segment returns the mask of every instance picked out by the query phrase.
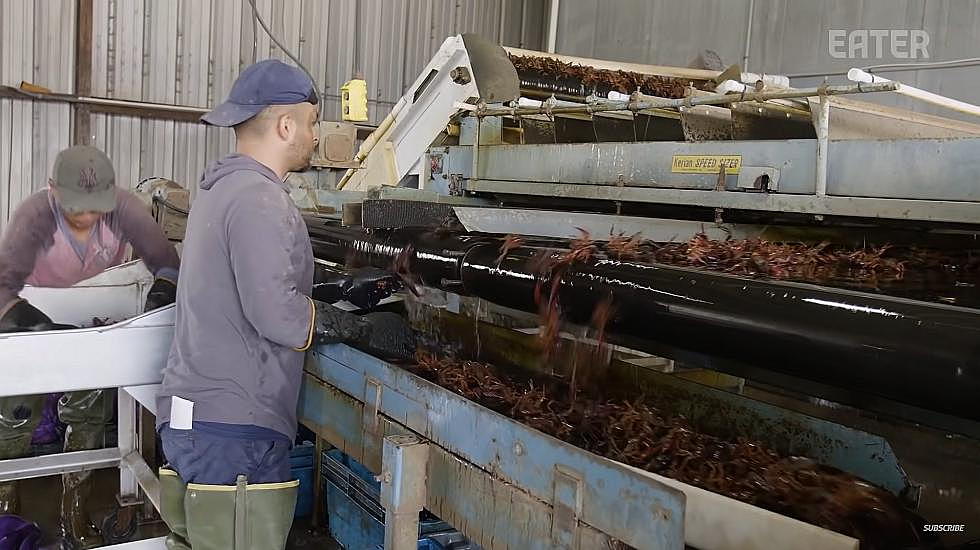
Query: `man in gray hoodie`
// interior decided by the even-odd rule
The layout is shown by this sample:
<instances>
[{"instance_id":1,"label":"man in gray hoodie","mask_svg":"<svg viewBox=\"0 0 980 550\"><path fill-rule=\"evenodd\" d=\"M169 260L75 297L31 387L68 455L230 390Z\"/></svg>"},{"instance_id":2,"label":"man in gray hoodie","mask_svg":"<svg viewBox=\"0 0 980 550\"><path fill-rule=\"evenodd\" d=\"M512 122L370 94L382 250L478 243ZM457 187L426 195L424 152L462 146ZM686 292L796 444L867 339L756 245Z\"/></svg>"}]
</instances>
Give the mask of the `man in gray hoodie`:
<instances>
[{"instance_id":1,"label":"man in gray hoodie","mask_svg":"<svg viewBox=\"0 0 980 550\"><path fill-rule=\"evenodd\" d=\"M315 268L306 225L282 183L288 172L306 169L316 144L317 97L310 79L300 70L276 60L265 60L244 70L234 84L229 99L202 118L211 125L235 128L237 152L212 164L204 174L188 220L177 292L175 336L157 402L157 421L169 469L161 470L161 514L172 530L167 548L275 550L283 548L292 520L298 482L291 480L288 454L296 431L296 412L305 352L315 341L360 343L386 356L407 356L412 340L410 329L387 317L383 336L372 315L360 317L310 299Z\"/></svg>"}]
</instances>

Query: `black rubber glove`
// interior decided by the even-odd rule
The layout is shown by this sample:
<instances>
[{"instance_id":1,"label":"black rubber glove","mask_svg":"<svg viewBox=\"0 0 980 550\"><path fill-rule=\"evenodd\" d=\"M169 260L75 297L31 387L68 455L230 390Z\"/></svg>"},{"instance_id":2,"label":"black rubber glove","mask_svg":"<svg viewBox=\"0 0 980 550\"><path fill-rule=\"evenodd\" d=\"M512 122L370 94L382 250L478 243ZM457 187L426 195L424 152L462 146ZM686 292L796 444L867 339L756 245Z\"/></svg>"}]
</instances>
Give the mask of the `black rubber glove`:
<instances>
[{"instance_id":1,"label":"black rubber glove","mask_svg":"<svg viewBox=\"0 0 980 550\"><path fill-rule=\"evenodd\" d=\"M9 308L0 319L0 332L28 332L52 330L55 326L51 319L38 309L25 300L20 300Z\"/></svg>"},{"instance_id":2,"label":"black rubber glove","mask_svg":"<svg viewBox=\"0 0 980 550\"><path fill-rule=\"evenodd\" d=\"M145 302L144 311L145 312L169 305L175 302L177 289L174 283L165 279L157 278L150 289Z\"/></svg>"},{"instance_id":3,"label":"black rubber glove","mask_svg":"<svg viewBox=\"0 0 980 550\"><path fill-rule=\"evenodd\" d=\"M416 348L416 335L404 318L392 312L376 312L361 316L341 310L327 304L316 303L316 316L315 339L317 344L345 343L382 358L392 360L407 360L413 358Z\"/></svg>"},{"instance_id":4,"label":"black rubber glove","mask_svg":"<svg viewBox=\"0 0 980 550\"><path fill-rule=\"evenodd\" d=\"M315 342L319 344L352 343L366 339L370 330L369 326L362 317L321 302L315 302L316 307L315 328Z\"/></svg>"},{"instance_id":5,"label":"black rubber glove","mask_svg":"<svg viewBox=\"0 0 980 550\"><path fill-rule=\"evenodd\" d=\"M312 296L316 300L327 303L333 303L343 300L347 300L361 309L371 309L381 301L402 288L402 282L397 276L384 270L372 267L365 267L352 270L348 273L329 271L322 271L323 278L314 283Z\"/></svg>"},{"instance_id":6,"label":"black rubber glove","mask_svg":"<svg viewBox=\"0 0 980 550\"><path fill-rule=\"evenodd\" d=\"M371 309L381 301L402 288L402 282L397 276L384 270L372 267L354 269L351 273L351 282L350 287L345 294L346 300L362 309Z\"/></svg>"},{"instance_id":7,"label":"black rubber glove","mask_svg":"<svg viewBox=\"0 0 980 550\"><path fill-rule=\"evenodd\" d=\"M347 273L330 270L323 270L317 269L312 291L312 297L314 300L328 304L332 304L344 300L346 294L349 290L351 285L351 276Z\"/></svg>"}]
</instances>

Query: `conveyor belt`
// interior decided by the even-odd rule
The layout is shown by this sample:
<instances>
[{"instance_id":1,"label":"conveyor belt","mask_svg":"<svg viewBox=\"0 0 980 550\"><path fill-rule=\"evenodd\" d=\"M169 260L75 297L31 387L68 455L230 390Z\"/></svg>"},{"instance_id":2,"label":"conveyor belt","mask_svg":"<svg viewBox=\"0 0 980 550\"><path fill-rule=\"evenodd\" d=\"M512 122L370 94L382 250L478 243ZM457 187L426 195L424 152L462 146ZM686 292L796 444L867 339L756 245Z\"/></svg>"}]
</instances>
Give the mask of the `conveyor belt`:
<instances>
[{"instance_id":1,"label":"conveyor belt","mask_svg":"<svg viewBox=\"0 0 980 550\"><path fill-rule=\"evenodd\" d=\"M980 407L974 397L980 393L980 313L976 310L802 284L749 279L667 266L600 260L595 263L569 266L558 284L563 317L576 322L587 322L597 304L611 295L618 312L609 327L610 339L658 354L699 361L705 366L728 369L731 364L747 366L845 391L832 397L860 406L882 398L954 418L980 421ZM320 258L340 262L351 260L388 268L408 244L412 246L409 270L426 285L486 299L516 309L538 312L533 293L542 276L528 266L536 250L526 247L512 251L500 260L500 241L467 236L400 231L372 233L327 226L322 220L308 219L315 254Z\"/></svg>"}]
</instances>

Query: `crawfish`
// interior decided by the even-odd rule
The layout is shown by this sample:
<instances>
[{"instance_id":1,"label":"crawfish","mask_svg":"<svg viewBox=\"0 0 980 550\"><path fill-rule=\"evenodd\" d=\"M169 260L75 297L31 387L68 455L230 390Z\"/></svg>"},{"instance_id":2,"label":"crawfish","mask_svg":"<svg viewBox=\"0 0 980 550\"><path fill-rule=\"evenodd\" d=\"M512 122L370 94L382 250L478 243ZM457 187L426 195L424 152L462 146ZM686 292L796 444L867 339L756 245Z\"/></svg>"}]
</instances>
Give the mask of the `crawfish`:
<instances>
[{"instance_id":1,"label":"crawfish","mask_svg":"<svg viewBox=\"0 0 980 550\"><path fill-rule=\"evenodd\" d=\"M611 236L606 246L606 250L612 254L618 260L630 260L638 258L640 253L639 247L642 242L640 238L640 233L636 233L631 236L627 237L622 234Z\"/></svg>"},{"instance_id":2,"label":"crawfish","mask_svg":"<svg viewBox=\"0 0 980 550\"><path fill-rule=\"evenodd\" d=\"M523 238L518 235L510 234L504 238L499 250L500 254L496 260L496 267L499 268L503 260L510 251L520 247L524 244Z\"/></svg>"}]
</instances>

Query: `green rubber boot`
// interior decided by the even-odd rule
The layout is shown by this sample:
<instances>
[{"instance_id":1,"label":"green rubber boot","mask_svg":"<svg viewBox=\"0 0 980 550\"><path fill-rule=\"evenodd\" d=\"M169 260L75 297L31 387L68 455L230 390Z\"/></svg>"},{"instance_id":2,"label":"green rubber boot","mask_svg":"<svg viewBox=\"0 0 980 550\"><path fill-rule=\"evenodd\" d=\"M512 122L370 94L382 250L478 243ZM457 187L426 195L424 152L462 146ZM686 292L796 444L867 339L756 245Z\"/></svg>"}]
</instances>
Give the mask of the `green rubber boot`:
<instances>
[{"instance_id":1,"label":"green rubber boot","mask_svg":"<svg viewBox=\"0 0 980 550\"><path fill-rule=\"evenodd\" d=\"M77 392L70 392L63 395L58 404L59 418L68 425L65 437L64 452L99 449L105 446L105 426L109 413L104 389ZM73 543L75 547L85 549L103 545L103 539L95 523L90 516L89 500L93 487L92 471L82 471L62 475L63 487L61 507L61 520L62 536Z\"/></svg>"},{"instance_id":2,"label":"green rubber boot","mask_svg":"<svg viewBox=\"0 0 980 550\"><path fill-rule=\"evenodd\" d=\"M5 459L23 458L29 454L33 432L40 421L45 399L45 395L27 395L0 398L0 460ZM18 486L16 481L0 483L0 515L15 514L19 512L19 501Z\"/></svg>"},{"instance_id":3,"label":"green rubber boot","mask_svg":"<svg viewBox=\"0 0 980 550\"><path fill-rule=\"evenodd\" d=\"M187 523L185 507L186 484L175 471L162 468L159 472L160 486L160 515L171 531L166 540L166 546L168 550L191 550L188 542Z\"/></svg>"},{"instance_id":4,"label":"green rubber boot","mask_svg":"<svg viewBox=\"0 0 980 550\"><path fill-rule=\"evenodd\" d=\"M188 484L185 504L188 538L193 550L283 550L292 524L299 485L298 481L248 485L245 476L239 476L237 486Z\"/></svg>"}]
</instances>

